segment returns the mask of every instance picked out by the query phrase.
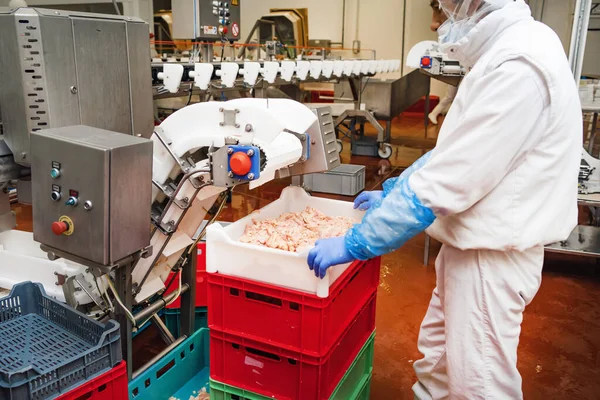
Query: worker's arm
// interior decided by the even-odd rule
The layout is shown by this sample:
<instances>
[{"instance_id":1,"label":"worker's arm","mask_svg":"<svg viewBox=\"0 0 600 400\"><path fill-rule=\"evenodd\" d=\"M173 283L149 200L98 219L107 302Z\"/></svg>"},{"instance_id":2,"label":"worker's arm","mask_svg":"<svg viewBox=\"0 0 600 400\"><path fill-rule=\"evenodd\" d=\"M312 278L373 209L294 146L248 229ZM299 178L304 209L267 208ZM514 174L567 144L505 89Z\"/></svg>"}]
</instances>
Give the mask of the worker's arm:
<instances>
[{"instance_id":1,"label":"worker's arm","mask_svg":"<svg viewBox=\"0 0 600 400\"><path fill-rule=\"evenodd\" d=\"M435 153L424 166L409 177L400 179L378 207L369 210L361 223L354 226L347 234L345 239L346 247L355 259L367 259L387 253L399 248L408 240L431 225L436 217L459 213L469 208L493 189L511 169L520 156L526 151L526 144L536 140L530 136L541 114L548 96L541 85L542 79L526 61L508 61L490 72L479 82L473 85L469 98L462 100L471 104L451 132L444 132L444 140L436 148Z\"/></svg>"},{"instance_id":2,"label":"worker's arm","mask_svg":"<svg viewBox=\"0 0 600 400\"><path fill-rule=\"evenodd\" d=\"M383 198L390 192L399 180L410 177L414 172L422 168L430 157L432 151L430 151L418 159L410 166L402 172L400 176L387 179L383 184L383 190L379 191L364 191L354 200L354 208L366 211L372 208L379 207Z\"/></svg>"}]
</instances>

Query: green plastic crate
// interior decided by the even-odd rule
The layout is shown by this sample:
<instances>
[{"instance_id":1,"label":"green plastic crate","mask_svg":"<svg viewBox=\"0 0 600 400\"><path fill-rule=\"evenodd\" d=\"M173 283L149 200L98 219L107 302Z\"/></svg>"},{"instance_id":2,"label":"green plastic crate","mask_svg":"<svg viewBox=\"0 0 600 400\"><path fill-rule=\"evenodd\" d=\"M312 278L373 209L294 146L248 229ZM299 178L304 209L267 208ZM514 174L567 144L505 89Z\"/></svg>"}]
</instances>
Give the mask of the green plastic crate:
<instances>
[{"instance_id":1,"label":"green plastic crate","mask_svg":"<svg viewBox=\"0 0 600 400\"><path fill-rule=\"evenodd\" d=\"M373 332L343 377L330 397L330 400L369 400L370 388L373 360L375 332ZM210 400L274 400L270 397L267 397L259 394L215 381L210 379Z\"/></svg>"},{"instance_id":2,"label":"green plastic crate","mask_svg":"<svg viewBox=\"0 0 600 400\"><path fill-rule=\"evenodd\" d=\"M179 399L186 400L195 395L204 387L208 393L209 389L209 329L200 329L170 352L158 362L129 383L129 400L164 400L173 397Z\"/></svg>"},{"instance_id":3,"label":"green plastic crate","mask_svg":"<svg viewBox=\"0 0 600 400\"><path fill-rule=\"evenodd\" d=\"M374 331L358 354L353 362L330 397L330 400L365 399L368 399L370 390L370 381L372 373L375 335ZM363 397L364 385L367 384L366 397Z\"/></svg>"},{"instance_id":4,"label":"green plastic crate","mask_svg":"<svg viewBox=\"0 0 600 400\"><path fill-rule=\"evenodd\" d=\"M357 396L352 399L356 400L369 400L370 398L371 379L370 375L367 380L365 382L363 386Z\"/></svg>"},{"instance_id":5,"label":"green plastic crate","mask_svg":"<svg viewBox=\"0 0 600 400\"><path fill-rule=\"evenodd\" d=\"M173 335L177 339L180 335L180 309L164 309L164 315L165 325ZM202 328L208 328L207 311L207 307L197 307L195 310L195 331L196 331Z\"/></svg>"}]
</instances>

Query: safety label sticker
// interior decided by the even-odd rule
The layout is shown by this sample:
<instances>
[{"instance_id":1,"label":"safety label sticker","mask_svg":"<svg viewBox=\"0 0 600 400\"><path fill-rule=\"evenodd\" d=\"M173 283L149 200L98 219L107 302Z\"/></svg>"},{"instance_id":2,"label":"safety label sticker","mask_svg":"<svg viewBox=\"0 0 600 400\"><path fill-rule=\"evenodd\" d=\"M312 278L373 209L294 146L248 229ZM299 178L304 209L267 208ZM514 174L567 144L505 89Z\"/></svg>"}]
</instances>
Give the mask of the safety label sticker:
<instances>
[{"instance_id":1,"label":"safety label sticker","mask_svg":"<svg viewBox=\"0 0 600 400\"><path fill-rule=\"evenodd\" d=\"M217 35L217 27L215 26L204 26L203 29L203 33L206 35Z\"/></svg>"},{"instance_id":2,"label":"safety label sticker","mask_svg":"<svg viewBox=\"0 0 600 400\"><path fill-rule=\"evenodd\" d=\"M234 37L238 37L240 32L240 29L238 24L237 23L233 23L231 28L232 34Z\"/></svg>"}]
</instances>

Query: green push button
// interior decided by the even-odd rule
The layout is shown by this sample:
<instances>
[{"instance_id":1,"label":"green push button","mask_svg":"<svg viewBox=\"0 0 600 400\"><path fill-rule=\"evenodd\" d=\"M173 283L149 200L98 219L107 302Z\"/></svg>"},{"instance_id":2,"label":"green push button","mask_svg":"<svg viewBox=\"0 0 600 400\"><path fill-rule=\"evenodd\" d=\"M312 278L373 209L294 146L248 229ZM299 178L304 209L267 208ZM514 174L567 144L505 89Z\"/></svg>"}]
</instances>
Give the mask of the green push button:
<instances>
[{"instance_id":1,"label":"green push button","mask_svg":"<svg viewBox=\"0 0 600 400\"><path fill-rule=\"evenodd\" d=\"M53 179L58 179L56 178L60 177L60 170L56 168L53 168L50 173L50 174Z\"/></svg>"}]
</instances>

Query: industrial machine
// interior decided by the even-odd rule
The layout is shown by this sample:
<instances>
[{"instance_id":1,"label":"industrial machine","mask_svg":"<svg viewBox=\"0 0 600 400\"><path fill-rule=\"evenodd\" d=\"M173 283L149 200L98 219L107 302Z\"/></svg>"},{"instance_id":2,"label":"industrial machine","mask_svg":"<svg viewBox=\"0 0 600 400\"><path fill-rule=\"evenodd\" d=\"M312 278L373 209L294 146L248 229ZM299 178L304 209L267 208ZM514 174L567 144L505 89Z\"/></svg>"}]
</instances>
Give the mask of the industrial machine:
<instances>
[{"instance_id":1,"label":"industrial machine","mask_svg":"<svg viewBox=\"0 0 600 400\"><path fill-rule=\"evenodd\" d=\"M409 67L419 69L424 74L434 79L444 82L453 86L458 86L466 72L465 68L456 60L451 59L447 54L440 50L440 46L438 42L434 41L423 41L412 47L408 55L406 65Z\"/></svg>"},{"instance_id":2,"label":"industrial machine","mask_svg":"<svg viewBox=\"0 0 600 400\"><path fill-rule=\"evenodd\" d=\"M14 155L17 163L26 166L30 166L29 134L41 129L82 124L129 134L149 137L152 132L152 105L149 63L148 27L141 19L127 17L27 8L14 10L0 9L0 88L0 101L5 142Z\"/></svg>"},{"instance_id":3,"label":"industrial machine","mask_svg":"<svg viewBox=\"0 0 600 400\"><path fill-rule=\"evenodd\" d=\"M0 113L2 124L2 136L0 140L0 231L14 228L14 215L3 211L9 207L6 190L10 180L27 177L31 160L29 134L42 129L81 124L148 137L152 132L152 97L149 68L148 25L136 18L65 11L28 8L14 10L0 8ZM18 200L31 203L29 180L21 179L19 183Z\"/></svg>"},{"instance_id":4,"label":"industrial machine","mask_svg":"<svg viewBox=\"0 0 600 400\"><path fill-rule=\"evenodd\" d=\"M358 79L398 69L400 61L366 60L336 60L214 61L193 52L187 60L150 64L147 24L135 18L27 8L0 11L0 65L2 69L0 99L5 145L0 147L0 166L7 156L11 163L7 169L0 168L0 183L19 177L30 166L34 216L33 236L21 235L16 239L31 249L35 239L51 261L37 257L35 271L45 271L38 279L54 289L54 296L99 319L114 317L121 323L124 355L131 369L131 333L152 319L170 345L178 344L156 314L174 299L181 298L182 332L193 332L195 285L195 244L204 234L197 229L208 216L214 221L231 188L244 183L254 187L277 178L326 171L340 165L331 110L324 108L310 108L291 100L268 98L266 84L339 79ZM152 85L159 94L179 94L182 87L212 94L245 89L263 97L216 102L202 102L181 108L152 128ZM237 17L232 11L239 3L215 2L200 24L202 31L217 15L225 20L220 38L228 40ZM7 246L9 263L24 266L14 270L4 284L29 279L32 273L26 255L12 254ZM165 296L167 277L176 271L178 290ZM9 217L8 229L14 226L14 215L0 203L0 230L5 216Z\"/></svg>"},{"instance_id":5,"label":"industrial machine","mask_svg":"<svg viewBox=\"0 0 600 400\"><path fill-rule=\"evenodd\" d=\"M425 108L429 108L430 78L415 70L402 77L391 79L379 79L370 77L361 81L350 79L346 82L342 82L335 87L336 98L341 98L350 95L356 104L365 104L365 110L355 109L346 110L337 117L335 122L338 133L350 139L353 155L379 157L386 160L392 155L391 136L391 121L422 98L425 97ZM365 134L365 126L368 122L376 131L376 136L372 137ZM429 122L425 114L425 133ZM385 127L382 127L379 121L385 121Z\"/></svg>"},{"instance_id":6,"label":"industrial machine","mask_svg":"<svg viewBox=\"0 0 600 400\"><path fill-rule=\"evenodd\" d=\"M240 30L240 0L223 1L189 0L172 0L173 37L177 39L190 39L204 41L218 41L222 40L231 41L235 41L239 40Z\"/></svg>"},{"instance_id":7,"label":"industrial machine","mask_svg":"<svg viewBox=\"0 0 600 400\"><path fill-rule=\"evenodd\" d=\"M32 134L34 219L34 236L51 258L60 257L77 262L90 269L94 277L89 286L98 289L96 304L107 314L113 314L121 322L124 354L130 362L132 329L141 326L172 300L180 296L193 296L195 278L194 235L221 193L238 185L248 183L252 188L277 178L329 170L340 165L330 111L326 109L312 110L292 100L276 99L240 99L226 102L197 103L177 111L156 128L150 140L80 125L36 131ZM161 297L167 278L172 271L179 272L178 290L168 298ZM116 306L111 310L106 292L100 290L99 281L107 281Z\"/></svg>"},{"instance_id":8,"label":"industrial machine","mask_svg":"<svg viewBox=\"0 0 600 400\"><path fill-rule=\"evenodd\" d=\"M578 190L579 194L584 195L600 193L600 160L594 157L584 149L582 152L581 164L580 166Z\"/></svg>"}]
</instances>

